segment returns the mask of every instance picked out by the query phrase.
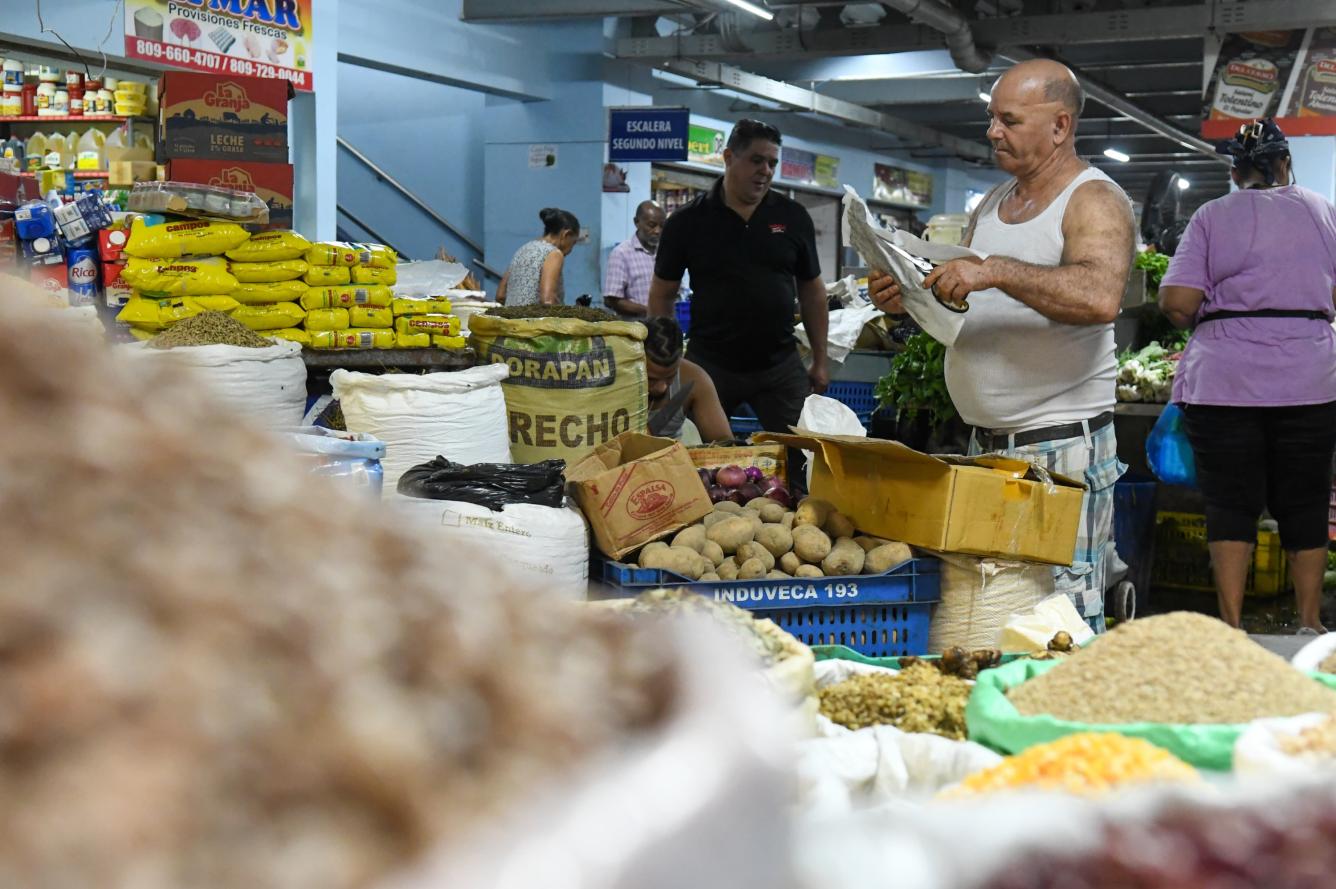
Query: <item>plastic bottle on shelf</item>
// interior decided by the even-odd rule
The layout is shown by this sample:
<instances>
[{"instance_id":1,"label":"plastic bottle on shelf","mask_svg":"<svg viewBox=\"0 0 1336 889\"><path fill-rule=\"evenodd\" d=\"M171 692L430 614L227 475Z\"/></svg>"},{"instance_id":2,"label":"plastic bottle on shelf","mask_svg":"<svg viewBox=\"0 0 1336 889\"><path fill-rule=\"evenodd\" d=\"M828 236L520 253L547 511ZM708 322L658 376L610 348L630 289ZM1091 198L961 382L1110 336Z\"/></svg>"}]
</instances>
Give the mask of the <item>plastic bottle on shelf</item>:
<instances>
[{"instance_id":1,"label":"plastic bottle on shelf","mask_svg":"<svg viewBox=\"0 0 1336 889\"><path fill-rule=\"evenodd\" d=\"M144 132L142 126L135 134L133 139L134 147L147 149L151 151L154 149L153 141L147 132Z\"/></svg>"},{"instance_id":2,"label":"plastic bottle on shelf","mask_svg":"<svg viewBox=\"0 0 1336 889\"><path fill-rule=\"evenodd\" d=\"M59 133L55 133L47 138L45 156L43 166L50 169L59 168L66 151L66 137Z\"/></svg>"},{"instance_id":3,"label":"plastic bottle on shelf","mask_svg":"<svg viewBox=\"0 0 1336 889\"><path fill-rule=\"evenodd\" d=\"M0 94L0 117L16 117L20 115L22 110L22 98L21 91L11 91L7 85Z\"/></svg>"},{"instance_id":4,"label":"plastic bottle on shelf","mask_svg":"<svg viewBox=\"0 0 1336 889\"><path fill-rule=\"evenodd\" d=\"M55 116L68 116L70 112L70 102L68 90L57 87L52 103L51 107Z\"/></svg>"},{"instance_id":5,"label":"plastic bottle on shelf","mask_svg":"<svg viewBox=\"0 0 1336 889\"><path fill-rule=\"evenodd\" d=\"M24 75L23 64L20 60L12 58L4 59L3 66L3 84L7 87L12 86L16 88L21 88L24 81Z\"/></svg>"},{"instance_id":6,"label":"plastic bottle on shelf","mask_svg":"<svg viewBox=\"0 0 1336 889\"><path fill-rule=\"evenodd\" d=\"M62 169L75 169L78 152L78 147L81 137L79 133L72 129L66 136L66 150L62 152Z\"/></svg>"},{"instance_id":7,"label":"plastic bottle on shelf","mask_svg":"<svg viewBox=\"0 0 1336 889\"><path fill-rule=\"evenodd\" d=\"M105 169L105 159L102 149L102 144L98 137L98 130L94 127L90 127L78 140L75 166L78 171L95 171Z\"/></svg>"},{"instance_id":8,"label":"plastic bottle on shelf","mask_svg":"<svg viewBox=\"0 0 1336 889\"><path fill-rule=\"evenodd\" d=\"M42 159L46 152L47 138L42 132L37 131L25 142L25 150L26 168L29 172L33 172L40 167Z\"/></svg>"}]
</instances>

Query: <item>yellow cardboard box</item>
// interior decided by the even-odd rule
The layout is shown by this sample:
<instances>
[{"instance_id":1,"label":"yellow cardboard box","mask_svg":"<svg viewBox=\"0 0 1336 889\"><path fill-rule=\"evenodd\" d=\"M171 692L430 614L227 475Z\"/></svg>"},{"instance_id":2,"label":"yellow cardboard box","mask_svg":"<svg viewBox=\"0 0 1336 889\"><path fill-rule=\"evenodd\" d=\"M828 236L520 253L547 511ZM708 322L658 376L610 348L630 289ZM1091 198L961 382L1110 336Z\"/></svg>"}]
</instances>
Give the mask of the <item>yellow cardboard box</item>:
<instances>
[{"instance_id":1,"label":"yellow cardboard box","mask_svg":"<svg viewBox=\"0 0 1336 889\"><path fill-rule=\"evenodd\" d=\"M712 504L686 448L676 441L636 432L626 432L601 445L566 473L573 495L588 520L599 550L617 560L648 542L669 535L712 512Z\"/></svg>"},{"instance_id":2,"label":"yellow cardboard box","mask_svg":"<svg viewBox=\"0 0 1336 889\"><path fill-rule=\"evenodd\" d=\"M1085 485L1055 474L1049 482L1037 479L1032 463L1000 457L937 457L920 453L896 442L846 436L823 435L798 429L796 434L757 433L753 441L773 441L814 453L811 484L811 495L830 501L849 517L861 532L940 551L1067 565L1072 563Z\"/></svg>"}]
</instances>

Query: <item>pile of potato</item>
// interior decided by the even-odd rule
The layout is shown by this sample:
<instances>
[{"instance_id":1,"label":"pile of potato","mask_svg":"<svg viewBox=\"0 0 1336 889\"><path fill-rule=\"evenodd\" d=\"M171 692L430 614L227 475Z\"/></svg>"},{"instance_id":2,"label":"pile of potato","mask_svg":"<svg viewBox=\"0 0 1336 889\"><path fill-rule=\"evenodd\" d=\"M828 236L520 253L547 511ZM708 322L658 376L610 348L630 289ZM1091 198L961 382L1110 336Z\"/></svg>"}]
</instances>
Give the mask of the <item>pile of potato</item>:
<instances>
[{"instance_id":1,"label":"pile of potato","mask_svg":"<svg viewBox=\"0 0 1336 889\"><path fill-rule=\"evenodd\" d=\"M722 500L701 522L681 530L668 544L662 541L649 543L638 553L639 567L669 570L690 579L703 581L835 577L881 574L913 557L908 545L858 534L851 521L827 501L806 497L794 511L765 497L751 500L744 506Z\"/></svg>"}]
</instances>

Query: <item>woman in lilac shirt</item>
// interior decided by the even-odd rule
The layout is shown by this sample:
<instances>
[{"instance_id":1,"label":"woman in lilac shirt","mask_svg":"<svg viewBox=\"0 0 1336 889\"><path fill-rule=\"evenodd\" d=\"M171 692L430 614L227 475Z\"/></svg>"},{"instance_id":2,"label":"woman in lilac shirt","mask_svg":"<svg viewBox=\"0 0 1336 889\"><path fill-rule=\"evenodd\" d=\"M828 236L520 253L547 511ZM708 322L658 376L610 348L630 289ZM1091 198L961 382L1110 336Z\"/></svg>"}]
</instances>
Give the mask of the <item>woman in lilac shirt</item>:
<instances>
[{"instance_id":1,"label":"woman in lilac shirt","mask_svg":"<svg viewBox=\"0 0 1336 889\"><path fill-rule=\"evenodd\" d=\"M1278 523L1283 546L1288 551L1301 621L1300 633L1324 632L1319 614L1328 540L1328 510L1336 436L1336 340L1331 323L1336 299L1336 208L1321 196L1294 183L1288 144L1272 119L1245 124L1236 137L1216 149L1233 157L1232 177L1239 190L1202 206L1193 216L1159 289L1160 307L1177 327L1197 326L1177 369L1172 400L1182 405L1206 507L1207 535L1222 619L1237 627L1260 514L1265 506Z\"/></svg>"}]
</instances>

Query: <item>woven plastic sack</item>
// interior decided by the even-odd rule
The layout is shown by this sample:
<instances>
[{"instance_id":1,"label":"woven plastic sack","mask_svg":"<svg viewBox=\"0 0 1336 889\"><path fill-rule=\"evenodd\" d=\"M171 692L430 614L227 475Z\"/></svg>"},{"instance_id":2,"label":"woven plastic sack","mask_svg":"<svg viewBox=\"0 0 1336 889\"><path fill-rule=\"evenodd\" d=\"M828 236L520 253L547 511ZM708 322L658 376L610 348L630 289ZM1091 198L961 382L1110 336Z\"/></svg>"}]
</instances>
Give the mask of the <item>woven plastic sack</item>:
<instances>
[{"instance_id":1,"label":"woven plastic sack","mask_svg":"<svg viewBox=\"0 0 1336 889\"><path fill-rule=\"evenodd\" d=\"M936 554L941 560L941 599L934 610L929 632L928 651L939 652L954 645L969 650L998 647L1003 629L1012 616L1030 612L1043 600L1054 594L1053 570L1049 566L952 554Z\"/></svg>"},{"instance_id":2,"label":"woven plastic sack","mask_svg":"<svg viewBox=\"0 0 1336 889\"><path fill-rule=\"evenodd\" d=\"M1179 405L1170 403L1165 407L1146 440L1146 454L1149 467L1159 480L1167 484L1196 487L1195 458L1186 433L1184 412Z\"/></svg>"},{"instance_id":3,"label":"woven plastic sack","mask_svg":"<svg viewBox=\"0 0 1336 889\"><path fill-rule=\"evenodd\" d=\"M273 345L265 348L253 348L224 345L182 347L164 350L148 348L140 344L125 346L126 352L143 361L167 361L196 370L201 389L210 391L219 399L238 413L267 428L294 427L301 423L306 401L306 367L301 357L302 345L288 341L275 341Z\"/></svg>"},{"instance_id":4,"label":"woven plastic sack","mask_svg":"<svg viewBox=\"0 0 1336 889\"><path fill-rule=\"evenodd\" d=\"M563 459L572 467L599 446L627 431L644 431L647 422L648 392L643 342L647 332L643 324L616 321L594 322L563 318L511 319L480 315L472 318L469 342L477 352L479 362L501 366L509 370L503 385L508 416L508 430L513 459L518 462L537 462L548 459Z\"/></svg>"},{"instance_id":5,"label":"woven plastic sack","mask_svg":"<svg viewBox=\"0 0 1336 889\"><path fill-rule=\"evenodd\" d=\"M462 464L511 462L510 450L506 432L506 407L500 384L508 372L501 366L483 366L461 371L413 375L376 375L337 370L329 377L334 395L340 400L347 430L370 434L387 445L383 463L386 497L396 491L399 478L409 469L440 456ZM383 330L392 340L395 334Z\"/></svg>"},{"instance_id":6,"label":"woven plastic sack","mask_svg":"<svg viewBox=\"0 0 1336 889\"><path fill-rule=\"evenodd\" d=\"M971 739L1006 754L1018 753L1031 746L1081 732L1113 732L1146 740L1168 751L1188 763L1202 769L1226 771L1231 768L1235 743L1247 726L1236 724L1194 724L1131 723L1115 725L1078 723L1047 716L1022 716L1006 696L1006 691L1059 665L1057 661L1019 660L980 674L966 709L967 728ZM1336 690L1336 675L1312 674L1314 679Z\"/></svg>"}]
</instances>

